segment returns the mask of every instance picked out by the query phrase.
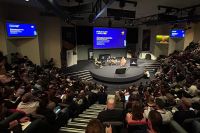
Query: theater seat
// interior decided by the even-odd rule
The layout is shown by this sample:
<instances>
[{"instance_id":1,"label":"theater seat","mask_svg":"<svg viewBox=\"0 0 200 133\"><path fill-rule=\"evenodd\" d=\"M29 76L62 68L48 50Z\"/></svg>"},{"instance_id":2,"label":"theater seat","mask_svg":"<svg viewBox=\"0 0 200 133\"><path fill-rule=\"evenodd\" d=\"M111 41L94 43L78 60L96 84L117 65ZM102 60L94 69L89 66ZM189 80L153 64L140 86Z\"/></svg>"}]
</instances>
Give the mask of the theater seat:
<instances>
[{"instance_id":1,"label":"theater seat","mask_svg":"<svg viewBox=\"0 0 200 133\"><path fill-rule=\"evenodd\" d=\"M187 133L187 131L176 122L177 121L171 120L169 124L170 128L170 131L173 133Z\"/></svg>"},{"instance_id":2,"label":"theater seat","mask_svg":"<svg viewBox=\"0 0 200 133\"><path fill-rule=\"evenodd\" d=\"M147 124L128 124L128 133L147 133Z\"/></svg>"},{"instance_id":3,"label":"theater seat","mask_svg":"<svg viewBox=\"0 0 200 133\"><path fill-rule=\"evenodd\" d=\"M200 128L200 122L199 124L200 118L190 118L192 119L188 119L184 120L183 125L183 127L186 131L191 132L195 132L199 129L195 128L199 126Z\"/></svg>"},{"instance_id":4,"label":"theater seat","mask_svg":"<svg viewBox=\"0 0 200 133\"><path fill-rule=\"evenodd\" d=\"M53 133L57 131L51 126L50 126L46 120L38 119L36 120L34 120L24 131L24 133L46 133L44 132L49 133Z\"/></svg>"}]
</instances>

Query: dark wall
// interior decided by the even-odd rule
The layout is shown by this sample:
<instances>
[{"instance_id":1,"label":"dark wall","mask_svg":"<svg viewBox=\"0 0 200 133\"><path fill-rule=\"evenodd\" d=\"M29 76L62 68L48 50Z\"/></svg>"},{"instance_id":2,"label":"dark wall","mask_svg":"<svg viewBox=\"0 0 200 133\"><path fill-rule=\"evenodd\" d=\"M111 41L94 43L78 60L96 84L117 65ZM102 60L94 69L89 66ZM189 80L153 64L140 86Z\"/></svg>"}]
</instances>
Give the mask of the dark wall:
<instances>
[{"instance_id":1,"label":"dark wall","mask_svg":"<svg viewBox=\"0 0 200 133\"><path fill-rule=\"evenodd\" d=\"M68 41L75 44L76 40L77 37L77 44L80 45L92 45L93 47L93 27L89 26L77 26L76 28L74 27L62 27L62 39L66 41ZM128 28L127 31L127 48L135 49L136 45L138 42L138 28Z\"/></svg>"}]
</instances>

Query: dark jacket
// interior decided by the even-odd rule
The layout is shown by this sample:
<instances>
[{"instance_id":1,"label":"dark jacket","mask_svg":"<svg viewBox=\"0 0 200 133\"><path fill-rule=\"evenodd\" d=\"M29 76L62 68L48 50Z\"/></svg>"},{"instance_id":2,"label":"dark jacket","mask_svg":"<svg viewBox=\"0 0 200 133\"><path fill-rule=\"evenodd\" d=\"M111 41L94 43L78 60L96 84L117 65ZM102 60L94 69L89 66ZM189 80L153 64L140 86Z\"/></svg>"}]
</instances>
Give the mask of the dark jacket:
<instances>
[{"instance_id":1,"label":"dark jacket","mask_svg":"<svg viewBox=\"0 0 200 133\"><path fill-rule=\"evenodd\" d=\"M111 110L105 110L99 113L98 117L96 118L98 119L102 122L115 121L123 121L123 111L121 110L113 109Z\"/></svg>"}]
</instances>

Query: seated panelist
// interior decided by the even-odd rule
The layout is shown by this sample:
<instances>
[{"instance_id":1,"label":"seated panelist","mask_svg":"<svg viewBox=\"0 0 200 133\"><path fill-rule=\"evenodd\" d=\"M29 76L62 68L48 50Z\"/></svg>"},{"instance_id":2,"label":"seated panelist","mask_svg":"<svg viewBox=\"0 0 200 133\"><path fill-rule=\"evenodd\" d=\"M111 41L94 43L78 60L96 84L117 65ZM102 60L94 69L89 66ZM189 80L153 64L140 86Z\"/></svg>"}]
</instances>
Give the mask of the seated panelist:
<instances>
[{"instance_id":1,"label":"seated panelist","mask_svg":"<svg viewBox=\"0 0 200 133\"><path fill-rule=\"evenodd\" d=\"M120 61L120 65L121 67L125 66L127 61L126 60L123 56Z\"/></svg>"}]
</instances>

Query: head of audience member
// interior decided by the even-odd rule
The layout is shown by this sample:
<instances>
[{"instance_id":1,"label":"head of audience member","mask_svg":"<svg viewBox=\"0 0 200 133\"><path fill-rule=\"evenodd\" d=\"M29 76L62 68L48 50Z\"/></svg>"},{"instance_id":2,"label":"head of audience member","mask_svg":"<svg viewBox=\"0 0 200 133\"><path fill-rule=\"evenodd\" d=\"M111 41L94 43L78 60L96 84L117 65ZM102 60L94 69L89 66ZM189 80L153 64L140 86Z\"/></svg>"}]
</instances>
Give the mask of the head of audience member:
<instances>
[{"instance_id":1,"label":"head of audience member","mask_svg":"<svg viewBox=\"0 0 200 133\"><path fill-rule=\"evenodd\" d=\"M24 94L25 90L22 88L18 88L15 94L15 97L20 97Z\"/></svg>"},{"instance_id":2,"label":"head of audience member","mask_svg":"<svg viewBox=\"0 0 200 133\"><path fill-rule=\"evenodd\" d=\"M157 133L161 132L160 131L160 129L162 125L162 120L163 122L161 114L155 110L151 110L149 113L148 118L149 122L148 120L148 125L150 132Z\"/></svg>"},{"instance_id":3,"label":"head of audience member","mask_svg":"<svg viewBox=\"0 0 200 133\"><path fill-rule=\"evenodd\" d=\"M105 130L103 124L99 121L101 120L95 119L91 119L93 120L90 120L86 128L85 133L105 133Z\"/></svg>"},{"instance_id":4,"label":"head of audience member","mask_svg":"<svg viewBox=\"0 0 200 133\"><path fill-rule=\"evenodd\" d=\"M151 107L155 107L154 97L153 96L149 96L147 100L147 106Z\"/></svg>"},{"instance_id":5,"label":"head of audience member","mask_svg":"<svg viewBox=\"0 0 200 133\"><path fill-rule=\"evenodd\" d=\"M140 100L140 98L138 94L131 94L129 97L128 102L131 102Z\"/></svg>"},{"instance_id":6,"label":"head of audience member","mask_svg":"<svg viewBox=\"0 0 200 133\"><path fill-rule=\"evenodd\" d=\"M138 101L133 101L132 106L132 117L133 115L132 119L135 120L139 120L143 119L143 110L142 103L141 103Z\"/></svg>"},{"instance_id":7,"label":"head of audience member","mask_svg":"<svg viewBox=\"0 0 200 133\"><path fill-rule=\"evenodd\" d=\"M165 106L165 104L163 100L159 98L156 98L155 102L156 104L157 109L163 110Z\"/></svg>"},{"instance_id":8,"label":"head of audience member","mask_svg":"<svg viewBox=\"0 0 200 133\"><path fill-rule=\"evenodd\" d=\"M115 99L113 98L109 98L107 101L107 109L109 110L113 110L115 107Z\"/></svg>"},{"instance_id":9,"label":"head of audience member","mask_svg":"<svg viewBox=\"0 0 200 133\"><path fill-rule=\"evenodd\" d=\"M22 97L22 102L25 103L32 102L34 99L33 95L31 95L33 94L29 92L29 93L24 94Z\"/></svg>"},{"instance_id":10,"label":"head of audience member","mask_svg":"<svg viewBox=\"0 0 200 133\"><path fill-rule=\"evenodd\" d=\"M191 99L184 97L182 97L181 100L181 108L179 109L186 110L190 110L188 109L192 106Z\"/></svg>"}]
</instances>

